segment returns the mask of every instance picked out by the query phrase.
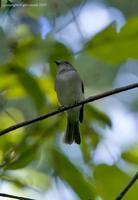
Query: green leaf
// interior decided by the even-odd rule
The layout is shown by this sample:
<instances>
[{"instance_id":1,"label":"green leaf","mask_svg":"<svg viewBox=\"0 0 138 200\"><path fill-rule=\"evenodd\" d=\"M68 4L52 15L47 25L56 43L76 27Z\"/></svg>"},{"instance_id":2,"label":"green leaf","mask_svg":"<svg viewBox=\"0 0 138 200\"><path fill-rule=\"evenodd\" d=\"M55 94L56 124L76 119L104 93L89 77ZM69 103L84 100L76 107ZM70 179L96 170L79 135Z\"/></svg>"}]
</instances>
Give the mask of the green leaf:
<instances>
[{"instance_id":1,"label":"green leaf","mask_svg":"<svg viewBox=\"0 0 138 200\"><path fill-rule=\"evenodd\" d=\"M94 150L97 146L98 142L99 144L100 139L100 135L97 130L96 131L94 127L93 127L91 123L92 123L91 119L90 118L86 112L83 124L81 128L82 146L81 144L81 147L84 159L86 162L85 156L87 157L89 156L92 160L91 154L91 150ZM88 160L87 161L88 163Z\"/></svg>"},{"instance_id":2,"label":"green leaf","mask_svg":"<svg viewBox=\"0 0 138 200\"><path fill-rule=\"evenodd\" d=\"M28 168L25 170L23 170L23 174L21 173L20 172L20 177L22 177L22 175L25 174L25 175L24 182L27 177L28 182L27 180L28 185L30 185L35 188L39 188L43 191L47 191L51 185L52 180L50 176L49 176L45 173L40 172L39 169Z\"/></svg>"},{"instance_id":3,"label":"green leaf","mask_svg":"<svg viewBox=\"0 0 138 200\"><path fill-rule=\"evenodd\" d=\"M71 50L68 49L65 45L61 43L56 41L48 35L48 37L46 39L44 45L45 43L45 55L51 66L50 70L51 70L52 75L55 76L56 70L56 66L54 62L54 60L67 60L71 61L72 57L72 53Z\"/></svg>"},{"instance_id":4,"label":"green leaf","mask_svg":"<svg viewBox=\"0 0 138 200\"><path fill-rule=\"evenodd\" d=\"M18 40L17 44L14 49L14 56L13 63L17 63L17 65L22 66L24 68L32 66L34 64L43 62L44 56L43 56L42 39L39 37L38 36L34 37L33 36L28 34L28 35L25 36L25 38L20 38L20 40Z\"/></svg>"},{"instance_id":5,"label":"green leaf","mask_svg":"<svg viewBox=\"0 0 138 200\"><path fill-rule=\"evenodd\" d=\"M138 164L138 146L135 146L135 147L126 152L125 151L122 155L122 158L129 162L136 164Z\"/></svg>"},{"instance_id":6,"label":"green leaf","mask_svg":"<svg viewBox=\"0 0 138 200\"><path fill-rule=\"evenodd\" d=\"M93 93L98 93L104 91L108 89L111 89L114 78L115 78L118 71L119 66L117 65L106 64L96 59L90 55L85 51L78 55L74 63L73 64L78 71L84 82L86 92L88 96L95 94Z\"/></svg>"},{"instance_id":7,"label":"green leaf","mask_svg":"<svg viewBox=\"0 0 138 200\"><path fill-rule=\"evenodd\" d=\"M5 169L9 169L12 170L23 168L25 167L32 161L36 158L37 154L36 155L37 147L38 146L37 144L30 146L25 145L19 149L18 148L18 152L15 151L13 159L12 157L10 161L9 159L9 163L7 163L7 166L6 164Z\"/></svg>"},{"instance_id":8,"label":"green leaf","mask_svg":"<svg viewBox=\"0 0 138 200\"><path fill-rule=\"evenodd\" d=\"M85 163L89 164L91 161L92 160L91 155L91 149L92 151L91 146L87 141L87 137L86 140L83 136L83 141L81 145L81 150L83 158L83 159L85 162Z\"/></svg>"},{"instance_id":9,"label":"green leaf","mask_svg":"<svg viewBox=\"0 0 138 200\"><path fill-rule=\"evenodd\" d=\"M9 61L10 58L12 54L10 50L9 43L8 45L8 40L5 35L1 27L0 30L0 46L1 44L0 53L0 64L4 64L8 61Z\"/></svg>"},{"instance_id":10,"label":"green leaf","mask_svg":"<svg viewBox=\"0 0 138 200\"><path fill-rule=\"evenodd\" d=\"M46 47L49 47L47 48L46 48L45 52L49 61L51 62L55 60L66 60L71 59L71 51L63 44L59 42L53 41L52 42L46 41Z\"/></svg>"},{"instance_id":11,"label":"green leaf","mask_svg":"<svg viewBox=\"0 0 138 200\"><path fill-rule=\"evenodd\" d=\"M96 188L98 194L101 195L102 199L104 200L108 200L115 199L117 196L123 189L128 183L130 181L131 177L130 177L122 171L116 167L115 166L111 166L101 165L95 168L94 173ZM128 192L123 199L125 200L136 199L138 192L137 194L138 188L138 183L135 183Z\"/></svg>"},{"instance_id":12,"label":"green leaf","mask_svg":"<svg viewBox=\"0 0 138 200\"><path fill-rule=\"evenodd\" d=\"M62 179L67 182L78 195L79 196L81 200L91 199L93 200L94 198L94 190L93 186L89 180L87 179L86 178L83 173L80 172L73 163L70 162L67 157L58 151L57 150L53 150L53 165L55 169L55 173Z\"/></svg>"},{"instance_id":13,"label":"green leaf","mask_svg":"<svg viewBox=\"0 0 138 200\"><path fill-rule=\"evenodd\" d=\"M30 97L31 97L39 111L41 109L45 106L45 96L38 83L36 79L26 70L22 68L18 67L11 67L10 70L10 74L11 72L15 74L16 74L18 79L19 79L19 81Z\"/></svg>"},{"instance_id":14,"label":"green leaf","mask_svg":"<svg viewBox=\"0 0 138 200\"><path fill-rule=\"evenodd\" d=\"M6 104L6 100L5 93L4 91L0 91L0 111L1 113L4 109Z\"/></svg>"},{"instance_id":15,"label":"green leaf","mask_svg":"<svg viewBox=\"0 0 138 200\"><path fill-rule=\"evenodd\" d=\"M112 125L112 123L109 117L103 112L99 110L95 107L90 105L86 105L85 108L88 115L89 119L93 119L99 121L97 122L101 122L105 125L108 125L110 128Z\"/></svg>"},{"instance_id":16,"label":"green leaf","mask_svg":"<svg viewBox=\"0 0 138 200\"><path fill-rule=\"evenodd\" d=\"M10 182L16 186L17 188L30 187L33 189L41 189L43 191L47 191L51 185L51 181L50 176L49 176L45 173L43 173L38 170L36 170L32 168L24 168L26 169L21 169L14 171L13 170L9 172L5 175L3 174L1 177L1 179L5 181Z\"/></svg>"},{"instance_id":17,"label":"green leaf","mask_svg":"<svg viewBox=\"0 0 138 200\"><path fill-rule=\"evenodd\" d=\"M115 64L115 63L119 63L129 58L131 58L138 59L138 39L137 35L138 31L138 17L136 17L127 21L127 22L124 26L119 33L117 33L113 24L109 25L108 27L98 34L88 42L86 46L86 50L90 55L94 56L99 59L105 62Z\"/></svg>"}]
</instances>

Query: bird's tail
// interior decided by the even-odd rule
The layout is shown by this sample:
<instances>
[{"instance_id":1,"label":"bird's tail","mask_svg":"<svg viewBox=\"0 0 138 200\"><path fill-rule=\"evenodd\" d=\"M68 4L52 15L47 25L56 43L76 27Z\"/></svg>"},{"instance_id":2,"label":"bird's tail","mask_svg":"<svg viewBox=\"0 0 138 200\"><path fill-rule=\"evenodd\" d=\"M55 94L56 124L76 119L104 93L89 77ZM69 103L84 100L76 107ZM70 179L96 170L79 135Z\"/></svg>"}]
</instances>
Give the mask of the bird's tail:
<instances>
[{"instance_id":1,"label":"bird's tail","mask_svg":"<svg viewBox=\"0 0 138 200\"><path fill-rule=\"evenodd\" d=\"M67 144L72 144L74 142L78 144L82 143L81 142L81 140L79 128L79 122L78 115L76 115L78 111L78 110L74 112L71 110L72 111L68 111L67 118L67 126L66 133L64 137L64 142Z\"/></svg>"}]
</instances>

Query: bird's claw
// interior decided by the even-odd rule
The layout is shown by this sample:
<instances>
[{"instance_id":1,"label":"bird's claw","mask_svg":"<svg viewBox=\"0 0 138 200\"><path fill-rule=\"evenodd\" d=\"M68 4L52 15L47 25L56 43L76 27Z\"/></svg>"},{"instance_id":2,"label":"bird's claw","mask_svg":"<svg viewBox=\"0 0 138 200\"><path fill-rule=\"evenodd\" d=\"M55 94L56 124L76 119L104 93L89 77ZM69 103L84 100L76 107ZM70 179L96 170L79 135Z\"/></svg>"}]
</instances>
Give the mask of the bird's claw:
<instances>
[{"instance_id":1,"label":"bird's claw","mask_svg":"<svg viewBox=\"0 0 138 200\"><path fill-rule=\"evenodd\" d=\"M60 106L59 108L58 106L58 110L59 112L63 110L63 108L66 108L64 106Z\"/></svg>"},{"instance_id":2,"label":"bird's claw","mask_svg":"<svg viewBox=\"0 0 138 200\"><path fill-rule=\"evenodd\" d=\"M76 100L73 105L73 106L77 106L78 102Z\"/></svg>"}]
</instances>

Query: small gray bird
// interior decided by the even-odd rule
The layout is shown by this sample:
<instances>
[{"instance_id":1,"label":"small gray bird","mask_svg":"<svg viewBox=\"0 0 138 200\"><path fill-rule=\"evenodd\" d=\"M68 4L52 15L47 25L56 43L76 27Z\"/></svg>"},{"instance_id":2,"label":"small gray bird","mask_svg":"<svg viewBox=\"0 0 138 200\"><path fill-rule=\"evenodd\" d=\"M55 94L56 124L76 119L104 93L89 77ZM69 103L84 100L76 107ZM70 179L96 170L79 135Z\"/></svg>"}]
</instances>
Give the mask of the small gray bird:
<instances>
[{"instance_id":1,"label":"small gray bird","mask_svg":"<svg viewBox=\"0 0 138 200\"><path fill-rule=\"evenodd\" d=\"M72 105L84 99L84 90L83 83L79 75L76 70L69 62L65 61L55 61L56 64L58 68L55 83L55 88L57 95L59 101L62 106L67 106ZM79 120L82 124L83 118L83 105L71 109L67 111L67 124L66 133L64 138L64 142L68 144L72 144L74 142L78 144L82 143L81 142L81 140L79 128Z\"/></svg>"}]
</instances>

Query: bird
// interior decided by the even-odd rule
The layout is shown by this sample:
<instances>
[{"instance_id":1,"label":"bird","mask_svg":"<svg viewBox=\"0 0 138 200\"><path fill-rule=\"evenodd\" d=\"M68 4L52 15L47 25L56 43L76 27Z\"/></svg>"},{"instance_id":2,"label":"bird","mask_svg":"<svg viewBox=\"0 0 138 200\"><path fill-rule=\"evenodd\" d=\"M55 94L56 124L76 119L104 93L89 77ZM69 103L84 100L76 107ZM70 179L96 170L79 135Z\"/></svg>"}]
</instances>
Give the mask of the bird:
<instances>
[{"instance_id":1,"label":"bird","mask_svg":"<svg viewBox=\"0 0 138 200\"><path fill-rule=\"evenodd\" d=\"M72 64L71 64L67 61L62 60L60 61L54 61L57 66L57 72L55 80L55 92L56 90L58 100L62 107L63 106L69 106L77 103L83 100L84 100L84 86L82 81L77 71L73 66ZM63 142L67 144L71 144L74 142L77 144L81 144L81 139L79 127L79 122L83 123L83 105L81 105L73 108L67 111L67 123L66 132L64 136Z\"/></svg>"}]
</instances>

